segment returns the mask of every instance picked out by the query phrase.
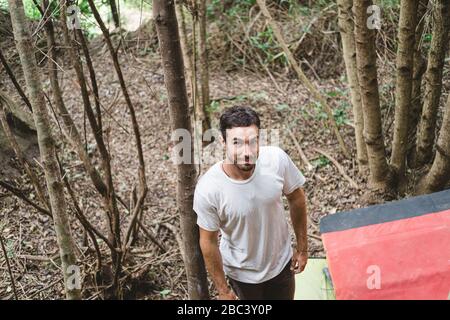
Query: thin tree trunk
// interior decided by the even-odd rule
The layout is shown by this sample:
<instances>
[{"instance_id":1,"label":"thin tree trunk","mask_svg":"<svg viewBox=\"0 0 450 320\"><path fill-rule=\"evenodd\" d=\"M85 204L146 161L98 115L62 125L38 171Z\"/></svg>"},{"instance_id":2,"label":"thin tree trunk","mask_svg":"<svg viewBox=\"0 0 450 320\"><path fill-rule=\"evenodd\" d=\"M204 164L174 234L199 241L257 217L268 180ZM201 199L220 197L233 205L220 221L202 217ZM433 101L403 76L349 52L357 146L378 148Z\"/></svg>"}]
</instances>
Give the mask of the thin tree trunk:
<instances>
[{"instance_id":1,"label":"thin tree trunk","mask_svg":"<svg viewBox=\"0 0 450 320\"><path fill-rule=\"evenodd\" d=\"M209 78L209 63L207 45L207 30L206 7L206 0L198 0L198 19L197 19L199 27L198 48L200 70L200 77L201 99L202 103L197 113L200 117L202 122L202 127L204 131L210 129L210 119L208 110L210 105Z\"/></svg>"},{"instance_id":2,"label":"thin tree trunk","mask_svg":"<svg viewBox=\"0 0 450 320\"><path fill-rule=\"evenodd\" d=\"M408 128L408 140L407 161L408 167L413 169L416 155L416 142L418 125L421 113L422 113L422 98L421 94L422 86L422 77L426 70L426 60L423 53L422 47L423 33L426 21L426 15L429 0L420 0L419 5L417 19L418 22L416 30L413 69L413 78L411 102L411 112L409 113Z\"/></svg>"},{"instance_id":3,"label":"thin tree trunk","mask_svg":"<svg viewBox=\"0 0 450 320\"><path fill-rule=\"evenodd\" d=\"M193 110L189 113L193 115L192 119L194 130L194 149L197 148L200 150L202 145L202 137L200 133L203 129L203 133L208 127L205 121L205 113L202 107L202 104L198 97L197 69L197 52L195 44L196 38L196 19L193 15L192 32L192 47L187 35L185 16L184 14L182 1L178 0L176 3L176 12L181 45L185 67L186 76L190 87L191 98Z\"/></svg>"},{"instance_id":4,"label":"thin tree trunk","mask_svg":"<svg viewBox=\"0 0 450 320\"><path fill-rule=\"evenodd\" d=\"M363 135L364 129L364 121L362 109L361 97L358 77L357 73L356 56L356 47L354 33L354 24L352 10L353 4L353 0L338 0L339 18L339 25L343 48L343 52L346 68L346 72L349 84L354 117L356 143L357 155L357 159L360 173L363 171L363 167L367 165L368 161L367 150Z\"/></svg>"},{"instance_id":5,"label":"thin tree trunk","mask_svg":"<svg viewBox=\"0 0 450 320\"><path fill-rule=\"evenodd\" d=\"M187 34L185 16L182 2L179 0L176 3L176 12L177 18L180 37L180 43L182 48L183 58L184 59L186 75L188 79L191 92L192 100L196 100L194 96L198 90L197 83L193 74L194 70L193 65L193 51L188 38Z\"/></svg>"},{"instance_id":6,"label":"thin tree trunk","mask_svg":"<svg viewBox=\"0 0 450 320\"><path fill-rule=\"evenodd\" d=\"M417 140L417 150L416 165L421 166L431 162L433 155L433 147L435 140L436 122L440 99L442 91L442 85L443 69L445 61L445 54L448 47L450 20L450 2L447 0L436 0L435 7L433 11L434 28L432 36L431 46L429 54L427 70L425 75L426 83L424 99L424 103Z\"/></svg>"},{"instance_id":7,"label":"thin tree trunk","mask_svg":"<svg viewBox=\"0 0 450 320\"><path fill-rule=\"evenodd\" d=\"M282 48L288 59L290 63L296 72L299 79L313 96L315 100L319 102L322 106L327 114L329 123L334 132L343 153L346 158L350 158L350 154L339 131L339 129L334 118L332 109L328 104L326 100L320 92L306 76L299 66L292 53L288 47L280 29L276 22L273 19L265 4L265 0L256 0L263 14L266 18L268 23L271 27L278 42Z\"/></svg>"},{"instance_id":8,"label":"thin tree trunk","mask_svg":"<svg viewBox=\"0 0 450 320\"><path fill-rule=\"evenodd\" d=\"M436 146L436 156L429 172L418 186L418 193L421 194L436 192L442 190L450 180L450 95L449 95L446 108L440 133Z\"/></svg>"},{"instance_id":9,"label":"thin tree trunk","mask_svg":"<svg viewBox=\"0 0 450 320\"><path fill-rule=\"evenodd\" d=\"M408 118L411 111L411 103L414 51L415 39L416 19L419 0L401 0L400 5L400 17L398 35L397 66L395 101L395 120L391 162L391 166L396 177L397 183L403 182L405 177L406 157L408 130Z\"/></svg>"},{"instance_id":10,"label":"thin tree trunk","mask_svg":"<svg viewBox=\"0 0 450 320\"><path fill-rule=\"evenodd\" d=\"M109 32L100 16L98 11L94 4L93 0L88 0L89 5L96 20L102 32L111 56L116 74L130 114L135 140L139 165L138 173L139 183L139 196L136 204L134 208L129 208L133 210L131 220L128 228L125 234L122 251L125 253L130 245L130 239L132 231L137 222L137 220L148 190L146 182L145 167L140 131L136 116L134 107L132 102L122 73L117 54L117 50L114 48L109 35ZM116 232L120 233L120 224L115 225Z\"/></svg>"},{"instance_id":11,"label":"thin tree trunk","mask_svg":"<svg viewBox=\"0 0 450 320\"><path fill-rule=\"evenodd\" d=\"M94 185L98 192L105 197L107 189L98 170L93 166L84 146L82 140L81 136L70 114L65 105L58 79L58 73L56 64L57 58L53 23L50 16L48 15L49 11L45 9L49 6L47 0L44 3L44 8L43 12L47 12L44 18L46 22L45 26L49 60L48 65L48 70L54 103L59 114L63 121L65 134L68 138L71 144L75 149Z\"/></svg>"},{"instance_id":12,"label":"thin tree trunk","mask_svg":"<svg viewBox=\"0 0 450 320\"><path fill-rule=\"evenodd\" d=\"M66 0L60 0L60 15L64 41L68 51L69 57L74 68L80 86L84 109L87 115L101 158L101 163L105 177L106 192L104 198L105 205L108 215L108 240L113 246L111 252L114 278L112 286L113 294L115 298L119 298L121 293L119 278L121 270L122 258L121 252L116 250L122 246L120 228L120 214L117 205L117 199L114 187L110 159L110 155L106 147L103 137L99 132L99 126L91 105L81 62L78 54L76 42L70 36L66 22L67 18L66 16L67 4Z\"/></svg>"},{"instance_id":13,"label":"thin tree trunk","mask_svg":"<svg viewBox=\"0 0 450 320\"><path fill-rule=\"evenodd\" d=\"M120 27L120 19L117 7L116 2L115 0L109 0L110 8L111 8L111 12L113 19L115 27L118 28Z\"/></svg>"},{"instance_id":14,"label":"thin tree trunk","mask_svg":"<svg viewBox=\"0 0 450 320\"><path fill-rule=\"evenodd\" d=\"M50 200L62 265L64 277L64 283L67 299L81 299L81 289L74 287L67 271L68 268L76 265L76 260L67 212L62 181L56 157L56 151L53 138L51 133L50 124L40 80L31 40L26 23L24 10L22 1L8 0L14 35L22 66L26 83L28 88L30 100L33 108L33 114L38 136L38 142Z\"/></svg>"},{"instance_id":15,"label":"thin tree trunk","mask_svg":"<svg viewBox=\"0 0 450 320\"><path fill-rule=\"evenodd\" d=\"M169 98L169 111L173 129L185 129L192 133L188 105L188 99L186 91L183 60L178 31L174 1L153 0L153 15L155 20L160 46L160 50L164 68L165 80ZM196 215L193 210L193 196L196 179L196 172L194 164L187 164L183 163L177 165L177 204L181 220L181 228L184 241L184 248L179 248L185 253L183 254L188 283L188 290L190 299L205 299L209 298L205 266L199 244L199 230L196 224ZM193 159L192 148L191 149L191 159Z\"/></svg>"},{"instance_id":16,"label":"thin tree trunk","mask_svg":"<svg viewBox=\"0 0 450 320\"><path fill-rule=\"evenodd\" d=\"M387 162L386 157L382 127L378 85L376 60L375 31L368 29L367 24L368 17L367 8L373 4L371 0L354 1L355 30L356 50L358 77L360 86L364 119L364 137L367 148L370 173L370 182L373 189L378 189L385 191L391 188L390 183L391 172Z\"/></svg>"}]
</instances>

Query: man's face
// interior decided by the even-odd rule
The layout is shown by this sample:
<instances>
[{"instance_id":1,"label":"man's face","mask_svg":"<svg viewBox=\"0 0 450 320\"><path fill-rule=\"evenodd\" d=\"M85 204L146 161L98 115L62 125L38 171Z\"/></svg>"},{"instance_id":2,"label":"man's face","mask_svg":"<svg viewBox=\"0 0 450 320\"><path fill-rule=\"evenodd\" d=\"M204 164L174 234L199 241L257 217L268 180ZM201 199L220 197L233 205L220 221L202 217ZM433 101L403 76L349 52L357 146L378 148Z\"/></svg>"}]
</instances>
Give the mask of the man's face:
<instances>
[{"instance_id":1,"label":"man's face","mask_svg":"<svg viewBox=\"0 0 450 320\"><path fill-rule=\"evenodd\" d=\"M247 127L238 127L227 129L225 146L226 156L226 163L232 163L241 170L246 171L251 171L254 167L259 154L259 131L256 125L254 125Z\"/></svg>"}]
</instances>

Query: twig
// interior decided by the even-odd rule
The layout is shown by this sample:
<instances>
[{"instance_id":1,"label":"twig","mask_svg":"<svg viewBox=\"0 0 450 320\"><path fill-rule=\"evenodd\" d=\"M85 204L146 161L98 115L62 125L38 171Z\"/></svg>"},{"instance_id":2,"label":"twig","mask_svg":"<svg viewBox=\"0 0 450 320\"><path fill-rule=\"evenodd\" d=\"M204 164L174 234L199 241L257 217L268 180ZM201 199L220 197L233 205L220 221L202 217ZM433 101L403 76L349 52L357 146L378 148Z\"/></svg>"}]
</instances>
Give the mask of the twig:
<instances>
[{"instance_id":1,"label":"twig","mask_svg":"<svg viewBox=\"0 0 450 320\"><path fill-rule=\"evenodd\" d=\"M176 227L169 223L162 223L161 226L163 226L173 233L178 244L181 254L183 258L183 261L185 261L184 243L180 235L180 232L178 231Z\"/></svg>"},{"instance_id":2,"label":"twig","mask_svg":"<svg viewBox=\"0 0 450 320\"><path fill-rule=\"evenodd\" d=\"M26 255L18 255L17 257L21 259L30 260L32 260L44 262L48 262L52 260L56 259L59 257L59 253L56 254L50 257L44 256Z\"/></svg>"},{"instance_id":3,"label":"twig","mask_svg":"<svg viewBox=\"0 0 450 320\"><path fill-rule=\"evenodd\" d=\"M53 217L51 213L47 210L41 207L32 201L27 198L23 193L24 192L12 186L6 182L1 180L0 181L0 186L7 190L22 200L30 205L43 214L44 214L53 219Z\"/></svg>"},{"instance_id":4,"label":"twig","mask_svg":"<svg viewBox=\"0 0 450 320\"><path fill-rule=\"evenodd\" d=\"M19 84L16 79L4 56L3 55L1 49L0 50L0 60L5 69L6 72L10 78L18 92L30 111L33 112L32 109L31 104L29 100Z\"/></svg>"},{"instance_id":5,"label":"twig","mask_svg":"<svg viewBox=\"0 0 450 320\"><path fill-rule=\"evenodd\" d=\"M346 174L344 169L339 163L339 162L330 155L324 151L321 150L317 148L314 148L315 151L323 155L329 159L336 167L341 174L350 184L354 189L359 190L360 190L360 188L356 182L349 176Z\"/></svg>"},{"instance_id":6,"label":"twig","mask_svg":"<svg viewBox=\"0 0 450 320\"><path fill-rule=\"evenodd\" d=\"M5 248L2 235L0 233L0 242L2 249L6 262L8 270L9 275L11 280L11 284L13 289L14 295L16 300L18 300L18 297L15 284L14 276L13 276L10 264L8 255L7 254L6 248Z\"/></svg>"},{"instance_id":7,"label":"twig","mask_svg":"<svg viewBox=\"0 0 450 320\"><path fill-rule=\"evenodd\" d=\"M62 279L64 278L60 278L56 280L47 286L35 292L27 298L31 299L35 297L37 295L43 291L44 291L52 287L58 283L64 280Z\"/></svg>"},{"instance_id":8,"label":"twig","mask_svg":"<svg viewBox=\"0 0 450 320\"><path fill-rule=\"evenodd\" d=\"M305 164L307 171L311 171L314 167L309 161L306 156L297 139L291 130L288 125L286 125L286 129L287 129L289 135L293 141L298 151L303 163Z\"/></svg>"},{"instance_id":9,"label":"twig","mask_svg":"<svg viewBox=\"0 0 450 320\"><path fill-rule=\"evenodd\" d=\"M151 234L148 230L143 224L140 220L138 220L138 224L139 226L147 237L153 242L164 252L168 251L167 250L156 238L155 236Z\"/></svg>"},{"instance_id":10,"label":"twig","mask_svg":"<svg viewBox=\"0 0 450 320\"><path fill-rule=\"evenodd\" d=\"M3 127L5 135L9 142L16 155L19 162L22 166L27 174L36 192L39 199L49 212L51 211L50 205L44 195L44 192L40 184L37 176L33 170L30 164L24 155L17 142L12 132L10 125L7 120L6 108L2 105L4 104L9 107L10 110L13 110L11 105L13 102L9 99L0 91L0 121Z\"/></svg>"}]
</instances>

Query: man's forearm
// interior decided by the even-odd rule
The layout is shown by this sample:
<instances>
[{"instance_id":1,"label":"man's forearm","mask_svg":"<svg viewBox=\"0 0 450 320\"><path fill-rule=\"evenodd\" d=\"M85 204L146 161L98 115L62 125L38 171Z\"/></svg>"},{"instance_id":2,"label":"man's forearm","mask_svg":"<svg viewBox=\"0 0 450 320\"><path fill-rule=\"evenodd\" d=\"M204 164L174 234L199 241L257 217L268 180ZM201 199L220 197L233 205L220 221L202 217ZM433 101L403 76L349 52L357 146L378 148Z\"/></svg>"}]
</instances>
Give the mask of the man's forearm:
<instances>
[{"instance_id":1,"label":"man's forearm","mask_svg":"<svg viewBox=\"0 0 450 320\"><path fill-rule=\"evenodd\" d=\"M305 198L304 196L296 197L296 198L289 202L289 206L291 219L296 237L297 243L297 251L308 251L307 234L307 211Z\"/></svg>"},{"instance_id":2,"label":"man's forearm","mask_svg":"<svg viewBox=\"0 0 450 320\"><path fill-rule=\"evenodd\" d=\"M219 293L225 293L229 291L228 285L225 276L223 269L223 264L222 259L219 248L215 243L208 242L206 243L202 243L201 246L202 251L205 262L206 267Z\"/></svg>"}]
</instances>

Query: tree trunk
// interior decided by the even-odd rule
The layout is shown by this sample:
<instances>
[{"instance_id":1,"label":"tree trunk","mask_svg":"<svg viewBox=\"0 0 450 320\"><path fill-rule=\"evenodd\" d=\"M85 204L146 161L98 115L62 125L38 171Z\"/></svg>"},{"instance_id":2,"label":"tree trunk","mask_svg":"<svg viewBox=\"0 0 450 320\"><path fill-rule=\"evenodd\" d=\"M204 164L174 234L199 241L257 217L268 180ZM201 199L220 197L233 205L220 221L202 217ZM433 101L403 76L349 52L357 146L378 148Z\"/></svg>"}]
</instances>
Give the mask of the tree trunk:
<instances>
[{"instance_id":1,"label":"tree trunk","mask_svg":"<svg viewBox=\"0 0 450 320\"><path fill-rule=\"evenodd\" d=\"M449 95L446 108L440 133L436 146L436 156L429 172L418 186L418 193L421 194L436 192L444 189L446 185L450 180L450 95Z\"/></svg>"},{"instance_id":2,"label":"tree trunk","mask_svg":"<svg viewBox=\"0 0 450 320\"><path fill-rule=\"evenodd\" d=\"M410 111L412 88L413 64L415 39L416 19L419 0L401 0L400 5L400 17L398 35L397 66L395 101L395 120L393 144L392 149L391 166L394 172L398 184L404 181L405 172L408 126L408 119Z\"/></svg>"},{"instance_id":3,"label":"tree trunk","mask_svg":"<svg viewBox=\"0 0 450 320\"><path fill-rule=\"evenodd\" d=\"M422 113L422 98L421 94L422 84L422 78L426 68L426 60L423 53L422 47L423 33L426 20L426 15L429 0L421 0L419 4L417 19L418 22L416 30L415 41L413 75L411 103L411 112L409 113L408 128L408 139L407 162L409 168L414 168L414 164L416 155L416 146L417 128L421 113Z\"/></svg>"},{"instance_id":4,"label":"tree trunk","mask_svg":"<svg viewBox=\"0 0 450 320\"><path fill-rule=\"evenodd\" d=\"M198 108L194 106L197 102L197 94L198 90L197 86L197 82L194 75L193 60L193 54L192 47L189 42L187 34L186 25L185 14L184 14L182 1L178 0L176 3L176 12L180 37L180 42L182 49L184 63L185 67L186 75L189 81L189 86L191 91L191 95L194 108Z\"/></svg>"},{"instance_id":5,"label":"tree trunk","mask_svg":"<svg viewBox=\"0 0 450 320\"><path fill-rule=\"evenodd\" d=\"M339 25L343 48L343 52L346 68L346 72L349 84L353 109L355 129L357 156L359 171L362 172L364 166L366 166L368 161L367 154L367 149L365 144L363 135L364 129L364 122L359 84L357 72L356 59L356 53L354 33L354 25L352 12L353 0L338 0L339 16Z\"/></svg>"},{"instance_id":6,"label":"tree trunk","mask_svg":"<svg viewBox=\"0 0 450 320\"><path fill-rule=\"evenodd\" d=\"M115 0L109 0L110 8L111 8L111 12L113 19L115 27L118 28L120 27L120 18L119 16L117 7L116 2Z\"/></svg>"},{"instance_id":7,"label":"tree trunk","mask_svg":"<svg viewBox=\"0 0 450 320\"><path fill-rule=\"evenodd\" d=\"M179 38L174 1L153 0L153 15L156 25L165 75L165 82L169 98L169 111L173 129L185 129L192 133L188 105L188 99L186 91L183 60ZM180 215L182 232L184 243L184 260L188 282L188 290L190 299L208 299L208 290L205 266L199 244L199 230L196 224L196 215L193 210L193 196L196 179L196 172L194 164L177 164L177 204ZM192 150L189 158L193 159Z\"/></svg>"},{"instance_id":8,"label":"tree trunk","mask_svg":"<svg viewBox=\"0 0 450 320\"><path fill-rule=\"evenodd\" d=\"M417 149L416 166L420 167L430 162L433 156L433 147L435 140L436 121L442 89L442 85L443 69L445 61L445 54L448 47L448 38L450 23L450 2L447 0L437 0L433 12L434 28L432 36L431 46L429 54L427 70L425 75L426 83L423 108L417 141Z\"/></svg>"},{"instance_id":9,"label":"tree trunk","mask_svg":"<svg viewBox=\"0 0 450 320\"><path fill-rule=\"evenodd\" d=\"M198 22L199 26L198 49L199 56L200 74L201 102L201 110L198 110L197 114L200 115L202 123L202 127L204 131L208 130L211 125L210 123L209 112L208 112L210 104L209 79L209 63L207 45L207 32L206 9L206 0L198 0Z\"/></svg>"},{"instance_id":10,"label":"tree trunk","mask_svg":"<svg viewBox=\"0 0 450 320\"><path fill-rule=\"evenodd\" d=\"M382 127L378 85L376 60L375 31L368 29L367 24L368 19L367 8L373 4L371 0L354 1L355 31L357 68L361 94L364 119L364 137L367 148L370 173L370 181L372 189L383 191L390 189L391 175L389 167L386 158Z\"/></svg>"},{"instance_id":11,"label":"tree trunk","mask_svg":"<svg viewBox=\"0 0 450 320\"><path fill-rule=\"evenodd\" d=\"M48 62L48 71L54 103L57 112L63 121L64 132L69 141L76 151L92 181L95 187L100 194L104 196L107 189L98 170L93 166L84 146L78 130L70 114L65 105L58 79L57 63L56 44L54 34L53 22L50 16L50 11L48 8L48 0L44 0L43 5L44 18L46 22L45 27L49 61Z\"/></svg>"},{"instance_id":12,"label":"tree trunk","mask_svg":"<svg viewBox=\"0 0 450 320\"><path fill-rule=\"evenodd\" d=\"M64 283L67 299L81 299L81 290L73 285L72 281L68 272L68 268L76 265L76 258L73 249L73 244L67 212L62 181L56 157L56 150L51 132L48 114L46 107L45 102L31 40L26 23L24 10L22 1L12 0L8 0L16 46L19 54L30 99L33 110L33 115L37 131L42 164L43 164L52 211L60 254L64 279Z\"/></svg>"}]
</instances>

